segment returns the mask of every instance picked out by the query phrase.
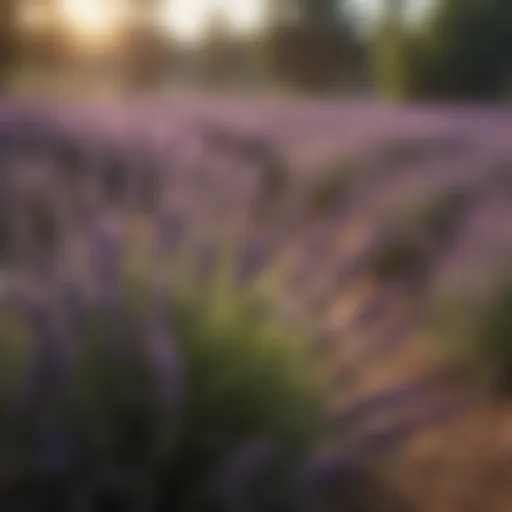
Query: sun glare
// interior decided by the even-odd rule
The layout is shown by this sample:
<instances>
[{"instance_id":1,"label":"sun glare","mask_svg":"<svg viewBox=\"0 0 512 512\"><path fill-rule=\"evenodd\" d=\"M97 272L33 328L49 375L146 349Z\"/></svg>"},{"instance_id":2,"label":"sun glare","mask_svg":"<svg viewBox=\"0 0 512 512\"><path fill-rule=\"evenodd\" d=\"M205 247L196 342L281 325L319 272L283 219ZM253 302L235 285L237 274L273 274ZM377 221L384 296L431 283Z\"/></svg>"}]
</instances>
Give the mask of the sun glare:
<instances>
[{"instance_id":1,"label":"sun glare","mask_svg":"<svg viewBox=\"0 0 512 512\"><path fill-rule=\"evenodd\" d=\"M109 31L115 23L115 21L112 10L107 7L108 3L103 0L62 0L61 9L63 15L68 22L75 30L92 35Z\"/></svg>"},{"instance_id":2,"label":"sun glare","mask_svg":"<svg viewBox=\"0 0 512 512\"><path fill-rule=\"evenodd\" d=\"M263 0L160 0L159 23L164 30L175 33L179 39L191 41L200 38L212 9L217 6L225 8L235 30L245 32L257 27L261 19ZM60 11L63 18L70 31L76 36L92 40L111 36L124 15L123 2L119 0L60 0Z\"/></svg>"},{"instance_id":3,"label":"sun glare","mask_svg":"<svg viewBox=\"0 0 512 512\"><path fill-rule=\"evenodd\" d=\"M247 32L258 27L263 15L264 0L162 0L161 22L165 28L173 31L181 40L194 41L201 37L212 9L220 6L225 9L234 29L241 32Z\"/></svg>"}]
</instances>

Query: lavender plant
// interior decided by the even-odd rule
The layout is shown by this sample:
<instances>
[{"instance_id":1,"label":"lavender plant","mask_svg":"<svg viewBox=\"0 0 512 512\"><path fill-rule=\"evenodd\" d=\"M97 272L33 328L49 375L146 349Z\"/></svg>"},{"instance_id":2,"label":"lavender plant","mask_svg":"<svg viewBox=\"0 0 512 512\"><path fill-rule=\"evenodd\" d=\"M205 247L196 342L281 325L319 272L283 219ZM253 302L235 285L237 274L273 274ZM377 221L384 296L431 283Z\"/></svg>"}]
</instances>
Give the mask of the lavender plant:
<instances>
[{"instance_id":1,"label":"lavender plant","mask_svg":"<svg viewBox=\"0 0 512 512\"><path fill-rule=\"evenodd\" d=\"M379 232L354 253L339 254L340 216L327 211L351 188L338 168L313 194L318 199L319 213L312 223L304 217L304 197L273 141L236 136L227 129L214 127L210 134L210 150L187 139L172 145L160 140L162 151L158 154L137 130L126 139L91 129L94 135L76 137L64 129L48 133L35 158L16 160L25 140L18 133L6 160L7 171L2 176L0 215L9 262L8 287L1 307L0 334L4 349L0 441L5 458L0 465L0 504L4 510L129 510L238 511L381 510L382 500L363 505L361 498L374 494L364 466L374 453L389 450L431 419L403 422L360 435L361 446L347 445L347 435L373 405L350 417L343 400L333 423L333 411L348 380L339 378L339 330L333 326L327 342L317 335L313 307L305 314L289 311L273 296L256 294L256 283L275 291L290 248L299 253L314 233L310 261L300 269L306 283L295 295L301 295L312 280L325 281L312 295L323 312L352 281L364 278L376 252L382 255L388 241L394 257L381 265L383 279L412 276L424 260L424 246L412 240L412 255L407 253L411 230ZM415 326L414 319L401 318L371 347L375 358L397 347ZM362 313L361 324L384 313L386 294ZM28 177L27 159L39 170L38 187ZM438 221L411 222L422 234ZM120 113L114 129L132 130ZM383 392L382 405L392 415L391 401ZM276 272L260 276L276 262ZM317 258L327 252L325 269Z\"/></svg>"},{"instance_id":2,"label":"lavender plant","mask_svg":"<svg viewBox=\"0 0 512 512\"><path fill-rule=\"evenodd\" d=\"M187 224L166 222L165 205L155 200L155 214L144 213L153 230L155 253L138 254L139 239L125 236L137 213L126 208L125 193L133 179L142 179L139 170L108 160L97 168L84 167L84 187L69 188L62 173L51 193L45 188L33 199L22 187L14 188L16 207L29 227L11 268L0 310L0 341L2 372L0 383L0 445L5 448L0 475L0 504L3 509L44 510L254 510L301 510L301 469L323 441L325 396L317 378L313 339L282 321L273 303L270 307L234 276L226 281L211 246L195 255L181 251ZM88 203L88 222L75 223L75 209ZM85 194L86 184L98 187L94 200ZM63 163L71 169L81 158ZM136 193L144 194L144 187L133 186ZM61 202L65 210L50 208ZM4 215L6 226L13 216Z\"/></svg>"}]
</instances>

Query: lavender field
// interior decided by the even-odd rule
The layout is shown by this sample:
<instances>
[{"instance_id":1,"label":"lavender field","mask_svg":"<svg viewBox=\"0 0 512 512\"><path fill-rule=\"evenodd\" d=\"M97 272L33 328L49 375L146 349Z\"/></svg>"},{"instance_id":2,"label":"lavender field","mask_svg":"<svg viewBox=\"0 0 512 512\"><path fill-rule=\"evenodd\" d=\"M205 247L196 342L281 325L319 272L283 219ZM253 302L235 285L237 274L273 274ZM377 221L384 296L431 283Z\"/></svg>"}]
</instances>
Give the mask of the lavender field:
<instances>
[{"instance_id":1,"label":"lavender field","mask_svg":"<svg viewBox=\"0 0 512 512\"><path fill-rule=\"evenodd\" d=\"M512 243L512 112L503 107L399 107L367 103L224 100L186 97L126 104L11 104L0 107L0 256L2 260L0 322L1 341L0 428L0 510L366 511L401 510L448 511L509 510L511 494L509 465L512 417L507 401L512 387L512 282L508 258Z\"/></svg>"}]
</instances>

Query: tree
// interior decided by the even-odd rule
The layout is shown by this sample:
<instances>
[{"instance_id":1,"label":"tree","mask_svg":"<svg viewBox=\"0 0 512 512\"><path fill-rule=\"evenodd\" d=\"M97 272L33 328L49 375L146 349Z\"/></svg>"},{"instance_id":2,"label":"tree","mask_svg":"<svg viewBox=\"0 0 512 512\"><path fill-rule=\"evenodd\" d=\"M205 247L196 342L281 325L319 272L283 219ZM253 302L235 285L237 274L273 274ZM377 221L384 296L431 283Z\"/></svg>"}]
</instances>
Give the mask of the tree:
<instances>
[{"instance_id":1,"label":"tree","mask_svg":"<svg viewBox=\"0 0 512 512\"><path fill-rule=\"evenodd\" d=\"M435 94L452 97L496 97L501 95L511 69L512 59L509 54L512 43L512 3L508 0L449 0L445 0L433 14L432 19L427 26L427 36L425 40L425 51L430 63L429 71L436 74L432 89Z\"/></svg>"},{"instance_id":2,"label":"tree","mask_svg":"<svg viewBox=\"0 0 512 512\"><path fill-rule=\"evenodd\" d=\"M376 40L378 53L377 61L381 90L387 95L393 91L395 96L416 99L484 99L497 98L503 95L512 70L512 61L509 50L512 46L512 2L508 0L440 0L436 6L418 27L412 27L403 19L391 26L387 24Z\"/></svg>"},{"instance_id":3,"label":"tree","mask_svg":"<svg viewBox=\"0 0 512 512\"><path fill-rule=\"evenodd\" d=\"M380 87L380 92L386 97L400 97L404 95L403 89L405 80L401 74L403 70L403 56L401 53L405 46L404 39L404 4L403 0L386 0L384 6L382 15L377 26L374 49L375 65L375 74Z\"/></svg>"},{"instance_id":4,"label":"tree","mask_svg":"<svg viewBox=\"0 0 512 512\"><path fill-rule=\"evenodd\" d=\"M305 90L324 90L338 85L344 73L349 69L356 46L352 28L345 18L344 13L340 6L339 0L283 0L269 4L268 9L268 27L264 36L264 51L273 74L280 80Z\"/></svg>"}]
</instances>

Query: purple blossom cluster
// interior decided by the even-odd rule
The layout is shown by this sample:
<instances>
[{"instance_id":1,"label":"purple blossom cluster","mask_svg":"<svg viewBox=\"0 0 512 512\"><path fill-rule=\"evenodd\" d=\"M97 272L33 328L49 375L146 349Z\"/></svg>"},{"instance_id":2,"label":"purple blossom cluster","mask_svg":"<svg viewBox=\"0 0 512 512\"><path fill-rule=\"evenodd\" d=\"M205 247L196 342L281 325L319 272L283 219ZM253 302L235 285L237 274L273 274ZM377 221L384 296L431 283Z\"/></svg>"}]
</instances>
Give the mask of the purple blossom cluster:
<instances>
[{"instance_id":1,"label":"purple blossom cluster","mask_svg":"<svg viewBox=\"0 0 512 512\"><path fill-rule=\"evenodd\" d=\"M467 120L461 113L450 119L438 112L386 111L361 105L295 105L283 110L219 104L174 104L171 110L81 112L15 111L0 116L0 254L1 262L0 347L6 370L0 379L1 445L10 448L1 468L13 467L12 479L0 480L0 508L7 510L104 510L318 510L329 491L345 489L330 509L357 507L355 496L344 488L352 481L368 492L359 474L373 456L393 449L414 434L459 411L462 403L434 385L436 379L407 379L361 397L349 375L367 375L377 365L402 349L422 324L426 302L448 260L464 251L461 240L487 203L504 194L487 175L472 168L484 164L473 157L471 140L482 138L484 132L460 130ZM362 282L371 291L340 329L326 318ZM400 129L408 136L374 143L379 126L391 135ZM471 169L462 177L441 169L441 161ZM361 142L376 149L359 158L339 156L357 150ZM506 158L495 172L503 185L508 183ZM384 414L392 420L372 430L372 419ZM404 297L411 307L397 317L392 314ZM343 355L349 344L358 345L357 357ZM319 160L339 159L323 173ZM410 415L411 402L421 414ZM260 301L270 291L273 301Z\"/></svg>"},{"instance_id":2,"label":"purple blossom cluster","mask_svg":"<svg viewBox=\"0 0 512 512\"><path fill-rule=\"evenodd\" d=\"M300 505L297 473L321 440L316 431L322 422L321 393L317 395L313 365L308 364L307 345L290 344L287 333L265 328L265 322L277 322L278 315L252 305L246 295L250 283L269 263L276 249L276 226L266 227L257 211L277 190L280 155L263 140L239 138L218 128L215 140L206 139L210 156L227 152L235 161L213 177L206 165L193 165L163 156L137 137L130 147L102 133L76 134L66 125L37 116L4 121L0 131L2 178L2 261L5 271L0 324L6 367L12 366L13 378L2 383L0 413L7 429L0 434L0 443L12 446L17 472L10 481L1 481L0 504L5 511L17 506L25 510L104 510L230 510L234 507L290 510ZM223 197L211 197L199 186L206 177L233 191L237 178L240 186L259 187L254 203L235 210L213 208ZM226 247L234 265L230 297L212 289ZM235 174L245 161L247 172L260 173L256 180L245 180ZM251 239L251 228L260 234Z\"/></svg>"}]
</instances>

